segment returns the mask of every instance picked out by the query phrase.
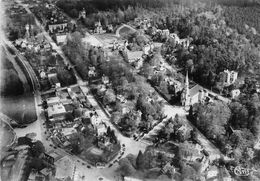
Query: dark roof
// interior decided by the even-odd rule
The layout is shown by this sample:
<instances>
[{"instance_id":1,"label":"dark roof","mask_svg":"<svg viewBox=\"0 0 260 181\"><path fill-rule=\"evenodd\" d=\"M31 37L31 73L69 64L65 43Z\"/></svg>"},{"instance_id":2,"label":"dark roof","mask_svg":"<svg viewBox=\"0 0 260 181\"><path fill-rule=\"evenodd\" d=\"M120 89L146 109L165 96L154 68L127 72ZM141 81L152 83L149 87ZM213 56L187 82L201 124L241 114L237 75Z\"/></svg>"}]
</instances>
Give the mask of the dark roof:
<instances>
[{"instance_id":1,"label":"dark roof","mask_svg":"<svg viewBox=\"0 0 260 181\"><path fill-rule=\"evenodd\" d=\"M56 85L54 84L59 83L59 81L57 77L58 76L52 76L54 77L50 77L49 80L52 85Z\"/></svg>"},{"instance_id":2,"label":"dark roof","mask_svg":"<svg viewBox=\"0 0 260 181\"><path fill-rule=\"evenodd\" d=\"M76 107L72 104L65 104L64 106L66 111L69 112L74 110L75 108Z\"/></svg>"}]
</instances>

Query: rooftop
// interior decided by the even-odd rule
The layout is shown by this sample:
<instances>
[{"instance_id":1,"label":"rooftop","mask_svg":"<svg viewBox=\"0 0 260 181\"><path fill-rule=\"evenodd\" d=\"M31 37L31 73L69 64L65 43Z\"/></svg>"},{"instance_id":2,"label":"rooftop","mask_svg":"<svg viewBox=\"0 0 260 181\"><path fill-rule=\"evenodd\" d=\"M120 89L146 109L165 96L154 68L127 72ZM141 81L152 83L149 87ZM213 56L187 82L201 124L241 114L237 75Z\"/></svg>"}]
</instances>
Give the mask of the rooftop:
<instances>
[{"instance_id":1,"label":"rooftop","mask_svg":"<svg viewBox=\"0 0 260 181\"><path fill-rule=\"evenodd\" d=\"M191 88L190 89L190 96L192 97L199 93L200 90L204 90L205 89L201 86L197 84Z\"/></svg>"},{"instance_id":2,"label":"rooftop","mask_svg":"<svg viewBox=\"0 0 260 181\"><path fill-rule=\"evenodd\" d=\"M143 54L143 51L135 51L133 52L129 51L127 52L128 58L129 60L133 60L141 58Z\"/></svg>"},{"instance_id":3,"label":"rooftop","mask_svg":"<svg viewBox=\"0 0 260 181\"><path fill-rule=\"evenodd\" d=\"M46 99L48 106L55 105L53 104L58 104L60 102L60 98L58 97L51 97Z\"/></svg>"},{"instance_id":4,"label":"rooftop","mask_svg":"<svg viewBox=\"0 0 260 181\"><path fill-rule=\"evenodd\" d=\"M48 107L48 113L49 117L57 115L66 113L66 111L65 107L61 104L56 104L50 107Z\"/></svg>"}]
</instances>

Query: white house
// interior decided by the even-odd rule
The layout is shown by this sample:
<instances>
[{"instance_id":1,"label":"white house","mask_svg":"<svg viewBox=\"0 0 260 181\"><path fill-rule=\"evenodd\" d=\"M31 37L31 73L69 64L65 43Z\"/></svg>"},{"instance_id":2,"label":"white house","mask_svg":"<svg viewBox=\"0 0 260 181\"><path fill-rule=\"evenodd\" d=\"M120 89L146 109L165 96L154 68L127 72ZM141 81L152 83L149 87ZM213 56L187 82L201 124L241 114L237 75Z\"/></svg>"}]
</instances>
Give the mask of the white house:
<instances>
[{"instance_id":1,"label":"white house","mask_svg":"<svg viewBox=\"0 0 260 181\"><path fill-rule=\"evenodd\" d=\"M48 107L47 111L48 113L48 115L50 119L54 118L55 119L64 118L65 114L66 114L66 110L64 106L61 104L55 104L55 105Z\"/></svg>"},{"instance_id":2,"label":"white house","mask_svg":"<svg viewBox=\"0 0 260 181\"><path fill-rule=\"evenodd\" d=\"M226 70L224 71L225 75L225 79L224 83L228 86L232 84L234 84L238 77L238 73L239 72Z\"/></svg>"},{"instance_id":3,"label":"white house","mask_svg":"<svg viewBox=\"0 0 260 181\"><path fill-rule=\"evenodd\" d=\"M231 91L231 95L232 99L233 99L237 98L240 94L241 93L239 89L235 89Z\"/></svg>"},{"instance_id":4,"label":"white house","mask_svg":"<svg viewBox=\"0 0 260 181\"><path fill-rule=\"evenodd\" d=\"M58 97L49 97L51 98L47 98L46 101L48 106L52 106L56 104L59 104L60 102L60 98Z\"/></svg>"},{"instance_id":5,"label":"white house","mask_svg":"<svg viewBox=\"0 0 260 181\"><path fill-rule=\"evenodd\" d=\"M67 37L67 33L58 33L56 34L55 35L55 39L57 43L58 44L62 44L66 43Z\"/></svg>"}]
</instances>

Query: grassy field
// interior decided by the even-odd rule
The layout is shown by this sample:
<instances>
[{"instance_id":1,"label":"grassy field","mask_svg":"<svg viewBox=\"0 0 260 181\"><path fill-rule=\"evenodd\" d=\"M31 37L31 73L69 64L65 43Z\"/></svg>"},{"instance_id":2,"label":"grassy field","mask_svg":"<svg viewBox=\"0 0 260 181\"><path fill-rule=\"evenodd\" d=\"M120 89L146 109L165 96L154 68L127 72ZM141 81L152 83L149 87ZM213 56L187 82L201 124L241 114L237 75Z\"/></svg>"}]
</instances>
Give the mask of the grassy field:
<instances>
[{"instance_id":1,"label":"grassy field","mask_svg":"<svg viewBox=\"0 0 260 181\"><path fill-rule=\"evenodd\" d=\"M19 96L13 97L15 96L9 97L0 97L1 106L0 107L0 111L2 112L19 123L24 124L26 124L34 122L37 118L35 104L34 97L32 93L26 93L26 94Z\"/></svg>"},{"instance_id":2,"label":"grassy field","mask_svg":"<svg viewBox=\"0 0 260 181\"><path fill-rule=\"evenodd\" d=\"M134 31L133 30L129 28L124 26L121 30L120 28L119 34L122 36L124 36L128 34L134 33Z\"/></svg>"}]
</instances>

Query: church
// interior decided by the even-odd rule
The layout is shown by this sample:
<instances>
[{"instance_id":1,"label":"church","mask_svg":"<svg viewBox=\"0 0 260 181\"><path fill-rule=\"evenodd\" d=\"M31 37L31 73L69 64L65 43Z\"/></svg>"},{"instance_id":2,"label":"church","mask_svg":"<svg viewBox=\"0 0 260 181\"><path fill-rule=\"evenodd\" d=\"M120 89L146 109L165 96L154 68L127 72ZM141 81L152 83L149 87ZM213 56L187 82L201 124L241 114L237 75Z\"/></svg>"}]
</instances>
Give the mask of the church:
<instances>
[{"instance_id":1,"label":"church","mask_svg":"<svg viewBox=\"0 0 260 181\"><path fill-rule=\"evenodd\" d=\"M185 84L183 91L181 95L181 105L188 109L189 109L190 106L196 103L202 102L200 103L202 103L208 98L208 94L207 90L206 90L201 86L197 84L196 85L191 87L189 83L188 73L186 73Z\"/></svg>"}]
</instances>

